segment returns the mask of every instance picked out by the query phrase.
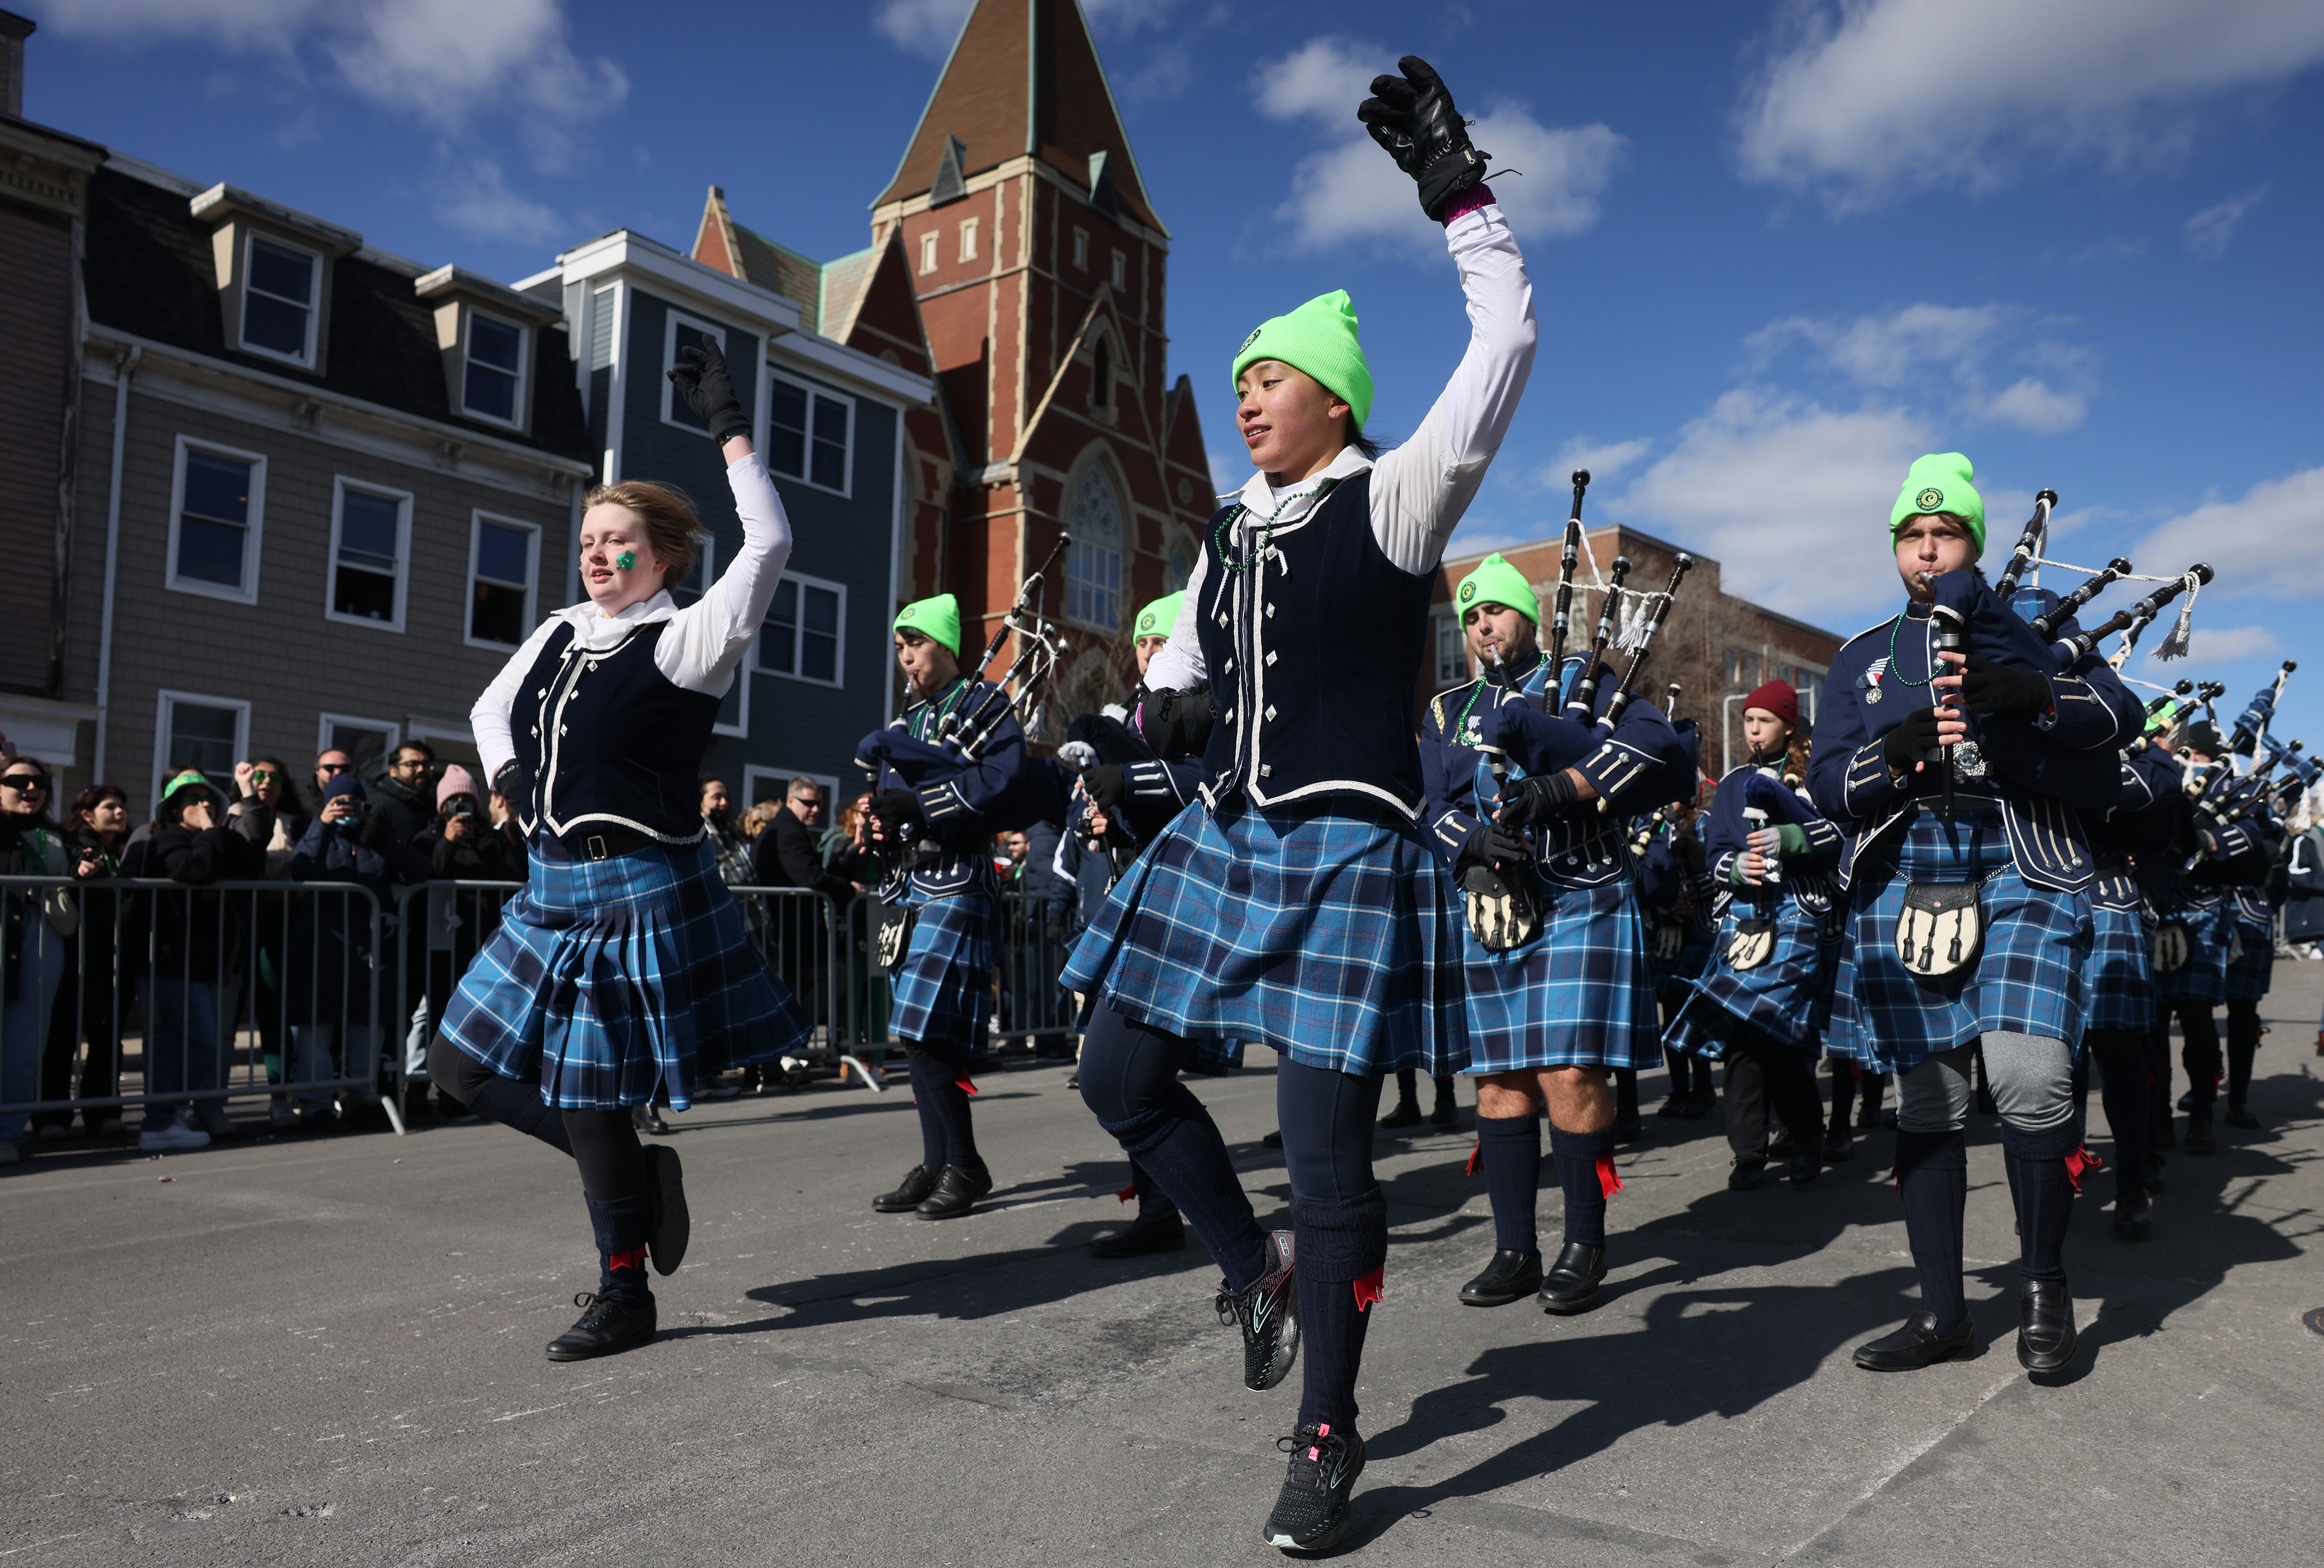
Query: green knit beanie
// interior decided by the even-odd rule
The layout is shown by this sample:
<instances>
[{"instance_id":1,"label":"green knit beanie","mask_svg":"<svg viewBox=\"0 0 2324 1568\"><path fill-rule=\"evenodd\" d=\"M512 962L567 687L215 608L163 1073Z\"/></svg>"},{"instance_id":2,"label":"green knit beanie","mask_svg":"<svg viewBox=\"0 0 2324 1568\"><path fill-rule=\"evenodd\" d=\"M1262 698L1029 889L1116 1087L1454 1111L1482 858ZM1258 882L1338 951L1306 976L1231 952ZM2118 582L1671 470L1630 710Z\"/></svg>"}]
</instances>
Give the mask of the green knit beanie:
<instances>
[{"instance_id":1,"label":"green knit beanie","mask_svg":"<svg viewBox=\"0 0 2324 1568\"><path fill-rule=\"evenodd\" d=\"M1367 422L1374 397L1374 383L1358 337L1358 320L1346 291L1334 291L1302 304L1290 313L1266 320L1248 337L1233 360L1230 383L1240 399L1239 379L1248 365L1264 359L1275 359L1300 370L1349 405L1359 428Z\"/></svg>"},{"instance_id":2,"label":"green knit beanie","mask_svg":"<svg viewBox=\"0 0 2324 1568\"><path fill-rule=\"evenodd\" d=\"M1986 519L1983 501L1971 484L1974 469L1968 457L1959 453L1923 455L1913 463L1891 513L1891 536L1911 517L1942 512L1960 518L1969 529L1978 556L1986 546Z\"/></svg>"},{"instance_id":3,"label":"green knit beanie","mask_svg":"<svg viewBox=\"0 0 2324 1568\"><path fill-rule=\"evenodd\" d=\"M196 789L204 791L215 800L223 798L221 793L211 780L198 770L186 769L171 777L162 789L162 799L166 801L183 791Z\"/></svg>"},{"instance_id":4,"label":"green knit beanie","mask_svg":"<svg viewBox=\"0 0 2324 1568\"><path fill-rule=\"evenodd\" d=\"M907 604L895 619L893 625L896 630L913 630L948 648L957 659L961 653L961 626L958 602L954 595L944 594Z\"/></svg>"},{"instance_id":5,"label":"green knit beanie","mask_svg":"<svg viewBox=\"0 0 2324 1568\"><path fill-rule=\"evenodd\" d=\"M1491 602L1518 610L1537 626L1540 619L1538 596L1523 575L1499 552L1489 556L1457 586L1454 597L1456 612L1463 620L1471 606Z\"/></svg>"},{"instance_id":6,"label":"green knit beanie","mask_svg":"<svg viewBox=\"0 0 2324 1568\"><path fill-rule=\"evenodd\" d=\"M1179 614L1185 595L1181 590L1167 595L1149 604L1140 611L1134 623L1134 637L1169 636Z\"/></svg>"}]
</instances>

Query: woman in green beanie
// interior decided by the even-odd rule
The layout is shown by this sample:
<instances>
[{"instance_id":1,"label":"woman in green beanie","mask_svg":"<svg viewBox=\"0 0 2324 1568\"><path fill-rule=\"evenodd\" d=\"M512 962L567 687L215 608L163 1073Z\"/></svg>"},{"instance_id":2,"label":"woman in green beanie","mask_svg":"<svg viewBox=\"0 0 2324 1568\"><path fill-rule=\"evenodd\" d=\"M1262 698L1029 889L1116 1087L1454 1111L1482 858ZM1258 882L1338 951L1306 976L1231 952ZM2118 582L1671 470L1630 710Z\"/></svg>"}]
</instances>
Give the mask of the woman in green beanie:
<instances>
[{"instance_id":1,"label":"woman in green beanie","mask_svg":"<svg viewBox=\"0 0 2324 1568\"><path fill-rule=\"evenodd\" d=\"M1259 325L1231 359L1239 429L1257 474L1213 521L1168 643L1148 669L1140 726L1164 758L1199 754L1208 778L1201 793L1120 881L1068 964L1064 983L1092 998L1080 1085L1092 1111L1174 1200L1226 1272L1218 1310L1245 1335L1247 1388L1262 1390L1283 1380L1304 1333L1308 1364L1286 1483L1262 1537L1284 1549L1316 1550L1339 1538L1363 1458L1353 1388L1386 1253L1386 1203L1370 1165L1382 1074L1406 1065L1441 1074L1465 1065L1459 917L1419 825L1426 800L1415 742L1414 694L1427 644L1433 581L1443 551L1504 436L1532 366L1536 334L1525 265L1443 84L1425 62L1408 56L1360 111L1376 139L1413 178L1458 267L1472 329L1460 368L1406 445L1383 457L1364 434L1375 394L1351 300L1337 291ZM1262 1230L1211 1118L1176 1077L1201 1052L1237 1038L1277 1050L1277 1107L1292 1192L1291 1229Z\"/></svg>"}]
</instances>

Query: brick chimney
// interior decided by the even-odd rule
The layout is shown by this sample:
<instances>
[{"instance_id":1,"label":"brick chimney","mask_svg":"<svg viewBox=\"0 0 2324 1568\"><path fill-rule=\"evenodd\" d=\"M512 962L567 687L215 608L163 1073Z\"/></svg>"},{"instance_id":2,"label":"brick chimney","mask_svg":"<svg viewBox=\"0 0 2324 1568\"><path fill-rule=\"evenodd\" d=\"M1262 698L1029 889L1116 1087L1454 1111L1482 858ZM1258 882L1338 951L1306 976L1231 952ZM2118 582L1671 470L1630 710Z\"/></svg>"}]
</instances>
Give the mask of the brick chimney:
<instances>
[{"instance_id":1,"label":"brick chimney","mask_svg":"<svg viewBox=\"0 0 2324 1568\"><path fill-rule=\"evenodd\" d=\"M21 119L23 113L24 40L37 29L33 20L0 9L0 113Z\"/></svg>"}]
</instances>

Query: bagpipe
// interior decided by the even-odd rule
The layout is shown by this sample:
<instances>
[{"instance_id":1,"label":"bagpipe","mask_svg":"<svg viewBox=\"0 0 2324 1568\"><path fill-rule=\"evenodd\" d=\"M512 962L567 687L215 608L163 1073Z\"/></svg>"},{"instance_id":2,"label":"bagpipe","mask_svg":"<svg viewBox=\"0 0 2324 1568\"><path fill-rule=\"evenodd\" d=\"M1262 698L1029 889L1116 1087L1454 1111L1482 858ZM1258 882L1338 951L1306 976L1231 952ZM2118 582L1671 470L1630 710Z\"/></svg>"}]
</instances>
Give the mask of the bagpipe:
<instances>
[{"instance_id":1,"label":"bagpipe","mask_svg":"<svg viewBox=\"0 0 2324 1568\"><path fill-rule=\"evenodd\" d=\"M1981 779L1990 772L2034 793L2095 808L2109 807L2119 793L2118 753L2114 750L2073 751L2046 743L2028 724L1972 721L1972 737L1950 749L1938 770L1941 791L1941 812L1950 817L1953 778ZM1930 582L1938 650L1963 653L1970 659L2010 664L2052 675L2063 673L2051 634L2071 623L2070 613L2045 626L2024 617L1973 569L1963 568L1935 576Z\"/></svg>"},{"instance_id":2,"label":"bagpipe","mask_svg":"<svg viewBox=\"0 0 2324 1568\"><path fill-rule=\"evenodd\" d=\"M2285 659L2273 683L2259 689L2234 724L2229 749L2236 754L2248 758L2254 756L2272 720L2286 683L2297 668L2296 660Z\"/></svg>"}]
</instances>

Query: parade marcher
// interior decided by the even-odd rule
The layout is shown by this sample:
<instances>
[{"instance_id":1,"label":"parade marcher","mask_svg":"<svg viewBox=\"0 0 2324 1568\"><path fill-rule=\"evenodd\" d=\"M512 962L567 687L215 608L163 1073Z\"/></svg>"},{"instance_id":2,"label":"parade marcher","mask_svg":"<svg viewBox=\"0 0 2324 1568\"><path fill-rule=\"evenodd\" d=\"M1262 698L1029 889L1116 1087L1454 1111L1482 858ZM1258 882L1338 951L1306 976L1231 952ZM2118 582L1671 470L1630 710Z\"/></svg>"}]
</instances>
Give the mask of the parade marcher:
<instances>
[{"instance_id":1,"label":"parade marcher","mask_svg":"<svg viewBox=\"0 0 2324 1568\"><path fill-rule=\"evenodd\" d=\"M1695 799L1675 801L1642 822L1632 841L1640 904L1647 922L1647 955L1659 1019L1665 1034L1711 955L1717 929L1711 918L1716 897L1702 841ZM1711 1062L1665 1044L1662 1053L1670 1081L1669 1093L1655 1114L1663 1119L1701 1120L1717 1104Z\"/></svg>"},{"instance_id":2,"label":"parade marcher","mask_svg":"<svg viewBox=\"0 0 2324 1568\"><path fill-rule=\"evenodd\" d=\"M1000 931L1000 879L990 848L995 835L1063 812L1064 789L1053 764L1030 759L1017 719L1002 713L973 761L943 746L949 725L964 724L1008 702L1005 689L961 671L961 613L954 595L942 595L906 605L893 623L893 647L913 699L890 727L864 738L857 761L878 770L874 795L864 816L864 844L883 861L880 948L892 977L891 1034L904 1042L921 1130L922 1155L896 1187L874 1197L874 1210L941 1221L964 1214L992 1188L992 1178L975 1145L970 1106L972 1057L982 1053L991 1017L992 969Z\"/></svg>"},{"instance_id":3,"label":"parade marcher","mask_svg":"<svg viewBox=\"0 0 2324 1568\"><path fill-rule=\"evenodd\" d=\"M470 1110L535 1137L576 1159L600 1257L599 1289L576 1296L583 1315L547 1350L554 1361L611 1354L651 1338L657 1316L645 1264L668 1276L678 1268L691 1228L676 1151L639 1142L632 1113L660 1093L682 1110L724 1069L797 1050L808 1027L749 940L741 909L719 876L697 802L697 776L721 703L763 621L791 547L791 530L715 341L706 335L669 377L722 450L743 544L702 596L680 609L669 590L690 571L703 528L691 502L671 486L630 479L589 493L578 532L580 576L589 601L549 616L485 688L470 716L493 789L516 806L528 835L529 879L462 978L429 1057L431 1077Z\"/></svg>"},{"instance_id":4,"label":"parade marcher","mask_svg":"<svg viewBox=\"0 0 2324 1568\"><path fill-rule=\"evenodd\" d=\"M1743 729L1751 757L1720 781L1704 840L1718 894L1719 935L1712 955L1665 1042L1707 1059L1725 1059L1728 1074L1727 1131L1733 1156L1729 1188L1746 1191L1760 1185L1766 1155L1767 1113L1770 1102L1790 1134L1788 1177L1795 1186L1812 1183L1824 1163L1824 1123L1812 1071L1816 1046L1828 1015L1841 935L1831 877L1842 846L1841 832L1782 779L1800 720L1797 693L1788 682L1772 679L1743 699Z\"/></svg>"},{"instance_id":5,"label":"parade marcher","mask_svg":"<svg viewBox=\"0 0 2324 1568\"><path fill-rule=\"evenodd\" d=\"M2175 1016L2181 1033L2181 1058L2190 1081L2184 1147L2190 1155L2210 1155L2216 1148L2212 1111L2225 1065L2215 1013L2226 998L2234 936L2234 881L2242 872L2236 860L2255 853L2257 846L2245 826L2199 814L2193 862L2155 905L2158 920L2154 969L2158 1001L2149 1059L2160 1058L2153 1115L2160 1124L2160 1148L2177 1147L2171 1122L2169 1029ZM2194 720L2181 726L2178 749L2186 775L2182 787L2199 809L2230 771L2217 761L2226 752L2217 728L2207 720Z\"/></svg>"},{"instance_id":6,"label":"parade marcher","mask_svg":"<svg viewBox=\"0 0 2324 1568\"><path fill-rule=\"evenodd\" d=\"M1657 1029L1641 913L1628 850L1628 812L1665 796L1677 735L1651 703L1632 703L1610 731L1541 711L1562 704L1561 688L1536 639L1539 600L1520 572L1495 553L1456 586L1454 599L1479 676L1433 697L1423 710L1420 747L1432 843L1462 884L1470 918L1462 947L1471 1068L1477 1075L1479 1160L1494 1213L1496 1251L1458 1296L1465 1305L1491 1307L1535 1295L1545 1312L1570 1315L1592 1305L1606 1270L1605 1198L1619 1185L1612 1168L1616 1106L1608 1071L1655 1061ZM1536 1222L1543 1106L1564 1200L1563 1243L1554 1264L1544 1269ZM1517 761L1500 785L1482 746ZM1520 835L1527 825L1541 827L1538 854Z\"/></svg>"},{"instance_id":7,"label":"parade marcher","mask_svg":"<svg viewBox=\"0 0 2324 1568\"><path fill-rule=\"evenodd\" d=\"M2068 1160L2080 1147L2070 1083L2087 1006L2091 854L2073 807L2110 804L2118 789L2118 749L2136 734L2144 712L2101 659L2085 653L2061 672L2056 652L1975 570L1987 524L1968 458L1954 452L1914 461L1887 521L1906 603L1895 617L1851 639L1834 659L1820 701L1807 782L1816 808L1847 835L1836 879L1846 892L1849 934L1836 982L1831 1029L1835 1047L1898 1076L1897 1181L1923 1303L1900 1330L1858 1348L1856 1364L1869 1370L1914 1370L1972 1350L1976 1336L1962 1287L1970 1056L1980 1041L1997 1102L2021 1237L2018 1359L2030 1371L2052 1371L2070 1361L2078 1342L2061 1249L2074 1193Z\"/></svg>"},{"instance_id":8,"label":"parade marcher","mask_svg":"<svg viewBox=\"0 0 2324 1568\"><path fill-rule=\"evenodd\" d=\"M2223 855L2213 853L2224 876L2233 876L2223 888L2221 919L2229 931L2224 992L2227 1017L2225 1065L2226 1125L2243 1130L2256 1130L2263 1125L2246 1103L2257 1051L2264 1031L2258 1010L2272 983L2277 913L2282 905L2288 837L2259 791L2252 791L2228 822L2252 842L2239 853L2222 843Z\"/></svg>"},{"instance_id":9,"label":"parade marcher","mask_svg":"<svg viewBox=\"0 0 2324 1568\"><path fill-rule=\"evenodd\" d=\"M1150 668L1141 728L1162 756L1201 754L1207 774L1201 807L1187 809L1124 876L1069 961L1065 983L1091 999L1080 1089L1097 1119L1171 1195L1224 1270L1221 1314L1244 1332L1246 1386L1269 1388L1288 1373L1296 1312L1307 1361L1285 1485L1261 1536L1285 1550L1320 1550L1340 1538L1364 1456L1354 1393L1370 1304L1379 1296L1387 1242L1387 1204L1370 1162L1382 1074L1407 1065L1434 1075L1465 1066L1455 914L1418 825L1426 801L1414 746L1413 693L1425 650L1432 584L1443 550L1505 434L1530 370L1537 337L1524 263L1447 90L1425 62L1407 56L1360 111L1375 136L1418 181L1424 211L1442 225L1467 299L1472 334L1451 383L1404 446L1384 457L1361 435L1374 392L1348 296L1335 291L1260 324L1232 359L1238 426L1257 473L1210 527L1169 643ZM1262 1230L1209 1113L1176 1080L1182 1065L1231 1039L1262 1041L1277 1051L1277 1104L1292 1194L1292 1230Z\"/></svg>"}]
</instances>

